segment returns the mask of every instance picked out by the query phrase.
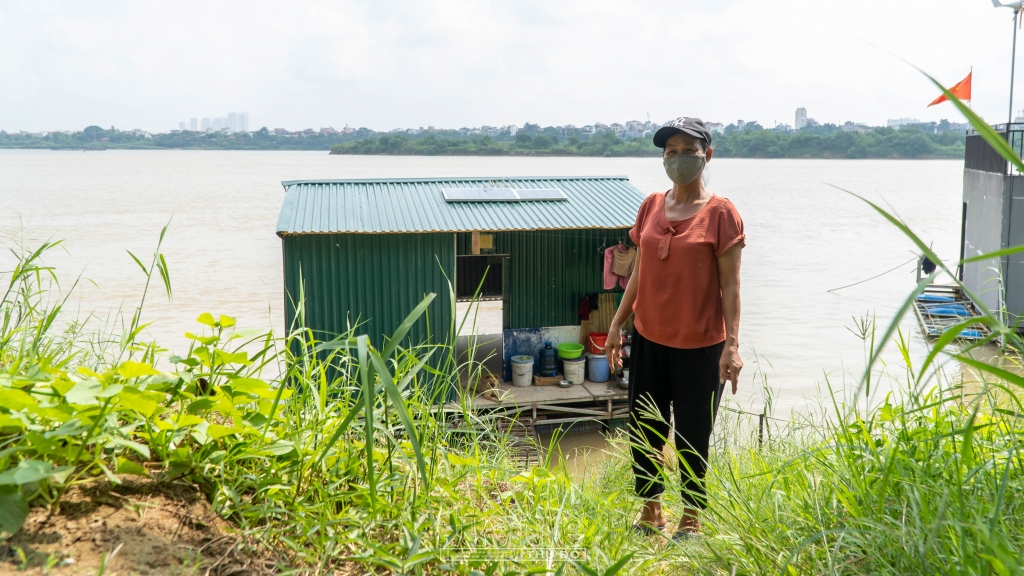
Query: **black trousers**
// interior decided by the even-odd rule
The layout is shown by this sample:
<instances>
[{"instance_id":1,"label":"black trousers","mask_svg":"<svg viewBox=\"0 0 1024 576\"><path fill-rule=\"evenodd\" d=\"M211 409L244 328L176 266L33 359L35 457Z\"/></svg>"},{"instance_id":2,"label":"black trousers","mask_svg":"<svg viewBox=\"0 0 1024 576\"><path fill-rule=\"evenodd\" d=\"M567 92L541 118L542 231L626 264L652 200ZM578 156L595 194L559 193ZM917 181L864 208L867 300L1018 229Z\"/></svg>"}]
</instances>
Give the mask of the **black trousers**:
<instances>
[{"instance_id":1,"label":"black trousers","mask_svg":"<svg viewBox=\"0 0 1024 576\"><path fill-rule=\"evenodd\" d=\"M630 381L629 396L630 428L636 493L647 500L657 497L665 490L660 475L662 449L669 435L670 404L674 413L675 445L681 456L682 500L690 508L703 509L707 504L704 478L706 474L710 436L724 389L719 373L719 363L725 342L698 349L678 349L651 342L634 329L630 360ZM649 417L651 413L660 414L661 420Z\"/></svg>"}]
</instances>

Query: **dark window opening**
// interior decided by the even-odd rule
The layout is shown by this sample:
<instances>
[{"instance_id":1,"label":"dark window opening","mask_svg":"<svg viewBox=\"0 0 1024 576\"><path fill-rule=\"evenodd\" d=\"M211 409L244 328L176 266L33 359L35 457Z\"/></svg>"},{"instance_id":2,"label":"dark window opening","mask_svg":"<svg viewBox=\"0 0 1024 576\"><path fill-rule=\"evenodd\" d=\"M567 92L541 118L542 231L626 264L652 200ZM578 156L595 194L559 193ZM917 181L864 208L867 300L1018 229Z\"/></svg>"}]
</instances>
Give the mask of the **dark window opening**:
<instances>
[{"instance_id":1,"label":"dark window opening","mask_svg":"<svg viewBox=\"0 0 1024 576\"><path fill-rule=\"evenodd\" d=\"M499 255L473 255L471 256L457 256L456 261L456 298L462 300L467 300L472 298L480 288L479 297L483 299L500 299L502 295L502 288L503 258Z\"/></svg>"}]
</instances>

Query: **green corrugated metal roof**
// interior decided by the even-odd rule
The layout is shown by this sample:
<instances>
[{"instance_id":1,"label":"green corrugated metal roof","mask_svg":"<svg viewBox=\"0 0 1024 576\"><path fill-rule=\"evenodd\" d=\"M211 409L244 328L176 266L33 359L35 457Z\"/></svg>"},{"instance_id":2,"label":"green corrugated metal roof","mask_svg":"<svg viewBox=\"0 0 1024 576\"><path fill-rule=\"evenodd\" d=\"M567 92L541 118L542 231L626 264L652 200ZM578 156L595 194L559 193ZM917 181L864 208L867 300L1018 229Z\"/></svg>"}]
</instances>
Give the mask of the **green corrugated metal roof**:
<instances>
[{"instance_id":1,"label":"green corrugated metal roof","mask_svg":"<svg viewBox=\"0 0 1024 576\"><path fill-rule=\"evenodd\" d=\"M525 177L406 179L308 180L283 181L286 193L277 228L278 235L342 233L402 233L627 228L633 225L638 208L646 195L631 184L626 176L595 176L591 177ZM557 188L566 193L567 201L502 202L471 202L449 203L443 198L442 188L470 188L503 187L522 189Z\"/></svg>"}]
</instances>

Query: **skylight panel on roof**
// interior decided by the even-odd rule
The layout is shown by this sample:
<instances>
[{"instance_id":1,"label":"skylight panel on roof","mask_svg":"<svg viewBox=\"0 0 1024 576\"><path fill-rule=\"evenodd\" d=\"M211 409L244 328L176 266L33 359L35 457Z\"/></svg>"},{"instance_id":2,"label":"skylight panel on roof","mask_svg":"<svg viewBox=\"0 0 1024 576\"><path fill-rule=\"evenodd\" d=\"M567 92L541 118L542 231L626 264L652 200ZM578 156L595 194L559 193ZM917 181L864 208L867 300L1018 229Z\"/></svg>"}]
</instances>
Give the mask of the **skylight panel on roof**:
<instances>
[{"instance_id":1,"label":"skylight panel on roof","mask_svg":"<svg viewBox=\"0 0 1024 576\"><path fill-rule=\"evenodd\" d=\"M567 197L563 191L553 188L546 189L515 189L515 191L521 201L548 201L567 200Z\"/></svg>"},{"instance_id":2,"label":"skylight panel on roof","mask_svg":"<svg viewBox=\"0 0 1024 576\"><path fill-rule=\"evenodd\" d=\"M519 199L514 190L510 188L442 188L446 202L517 202Z\"/></svg>"},{"instance_id":3,"label":"skylight panel on roof","mask_svg":"<svg viewBox=\"0 0 1024 576\"><path fill-rule=\"evenodd\" d=\"M541 189L484 188L443 188L442 191L446 202L510 202L533 201L563 201L568 199L565 193L558 189L553 188Z\"/></svg>"}]
</instances>

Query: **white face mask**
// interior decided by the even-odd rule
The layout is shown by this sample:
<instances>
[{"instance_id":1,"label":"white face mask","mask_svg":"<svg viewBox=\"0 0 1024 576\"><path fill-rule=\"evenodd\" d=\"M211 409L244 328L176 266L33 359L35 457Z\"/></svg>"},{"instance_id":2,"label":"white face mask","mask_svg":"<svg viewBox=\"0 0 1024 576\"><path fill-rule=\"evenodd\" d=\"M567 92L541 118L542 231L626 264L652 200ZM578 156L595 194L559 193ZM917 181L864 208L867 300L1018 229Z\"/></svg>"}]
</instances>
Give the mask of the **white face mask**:
<instances>
[{"instance_id":1,"label":"white face mask","mask_svg":"<svg viewBox=\"0 0 1024 576\"><path fill-rule=\"evenodd\" d=\"M673 157L664 159L663 163L667 176L675 183L679 185L685 185L690 183L700 176L706 163L705 155L701 154L699 155L677 155Z\"/></svg>"}]
</instances>

